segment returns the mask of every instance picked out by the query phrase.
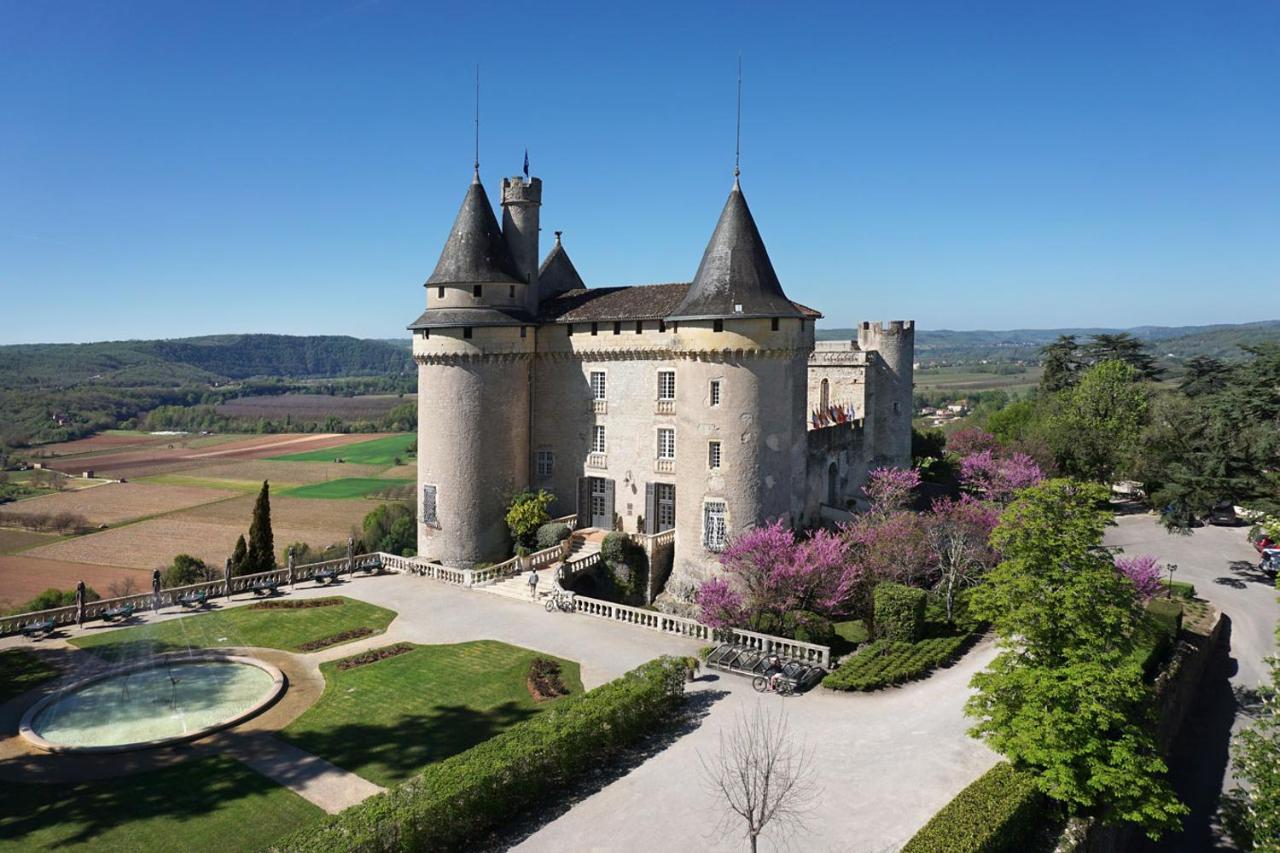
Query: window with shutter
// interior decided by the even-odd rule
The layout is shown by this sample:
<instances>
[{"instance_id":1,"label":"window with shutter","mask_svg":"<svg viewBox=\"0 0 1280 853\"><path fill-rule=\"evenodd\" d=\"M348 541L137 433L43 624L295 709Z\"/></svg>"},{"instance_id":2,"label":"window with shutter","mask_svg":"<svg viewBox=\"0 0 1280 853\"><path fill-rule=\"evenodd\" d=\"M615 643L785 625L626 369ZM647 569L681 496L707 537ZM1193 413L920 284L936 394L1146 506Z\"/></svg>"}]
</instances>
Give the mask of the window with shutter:
<instances>
[{"instance_id":1,"label":"window with shutter","mask_svg":"<svg viewBox=\"0 0 1280 853\"><path fill-rule=\"evenodd\" d=\"M440 526L437 514L437 487L434 485L424 485L422 488L422 520L424 524L438 528Z\"/></svg>"}]
</instances>

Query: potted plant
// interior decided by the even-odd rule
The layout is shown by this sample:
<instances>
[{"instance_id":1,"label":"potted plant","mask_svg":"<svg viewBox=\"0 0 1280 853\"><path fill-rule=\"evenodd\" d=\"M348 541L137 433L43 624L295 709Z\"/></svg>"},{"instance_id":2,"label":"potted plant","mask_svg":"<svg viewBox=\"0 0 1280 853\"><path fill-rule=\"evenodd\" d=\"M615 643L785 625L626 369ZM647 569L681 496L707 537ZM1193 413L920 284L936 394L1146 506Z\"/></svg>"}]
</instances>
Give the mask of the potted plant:
<instances>
[{"instance_id":1,"label":"potted plant","mask_svg":"<svg viewBox=\"0 0 1280 853\"><path fill-rule=\"evenodd\" d=\"M517 568L522 572L528 568L530 549L522 544L518 544L515 549L515 555L517 562Z\"/></svg>"}]
</instances>

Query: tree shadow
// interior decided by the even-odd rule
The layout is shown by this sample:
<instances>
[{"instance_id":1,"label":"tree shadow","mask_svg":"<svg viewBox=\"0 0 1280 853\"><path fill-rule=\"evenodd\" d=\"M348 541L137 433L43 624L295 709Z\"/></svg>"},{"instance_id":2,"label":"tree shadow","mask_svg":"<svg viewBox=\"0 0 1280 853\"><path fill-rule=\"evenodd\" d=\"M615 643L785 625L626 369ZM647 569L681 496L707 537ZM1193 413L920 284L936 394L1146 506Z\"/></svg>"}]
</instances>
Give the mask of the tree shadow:
<instances>
[{"instance_id":1,"label":"tree shadow","mask_svg":"<svg viewBox=\"0 0 1280 853\"><path fill-rule=\"evenodd\" d=\"M1236 577L1246 582L1271 587L1274 583L1274 579L1255 564L1249 561L1236 560L1229 563L1229 568Z\"/></svg>"},{"instance_id":2,"label":"tree shadow","mask_svg":"<svg viewBox=\"0 0 1280 853\"><path fill-rule=\"evenodd\" d=\"M1171 783L1179 797L1192 811L1184 819L1182 832L1168 834L1158 842L1153 842L1135 832L1131 849L1143 853L1179 853L1186 851L1230 851L1237 849L1223 837L1218 820L1224 778L1228 764L1232 725L1240 708L1239 700L1229 680L1238 668L1237 662L1230 654L1231 621L1224 613L1220 642L1214 649L1195 703L1186 718L1168 756Z\"/></svg>"}]
</instances>

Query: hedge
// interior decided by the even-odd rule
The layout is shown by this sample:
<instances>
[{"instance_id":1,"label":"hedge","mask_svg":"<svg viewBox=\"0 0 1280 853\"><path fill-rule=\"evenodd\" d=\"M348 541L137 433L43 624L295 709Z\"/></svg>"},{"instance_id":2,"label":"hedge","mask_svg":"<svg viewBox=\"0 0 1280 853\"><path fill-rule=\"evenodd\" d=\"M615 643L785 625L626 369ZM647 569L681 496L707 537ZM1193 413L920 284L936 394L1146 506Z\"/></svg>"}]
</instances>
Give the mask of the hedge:
<instances>
[{"instance_id":1,"label":"hedge","mask_svg":"<svg viewBox=\"0 0 1280 853\"><path fill-rule=\"evenodd\" d=\"M877 640L863 646L835 670L823 678L823 686L831 689L849 691L871 691L921 678L937 667L949 665L962 655L979 632L979 627L968 632L951 636L930 638L914 643L889 640Z\"/></svg>"},{"instance_id":2,"label":"hedge","mask_svg":"<svg viewBox=\"0 0 1280 853\"><path fill-rule=\"evenodd\" d=\"M663 656L589 692L563 699L559 704L463 752L427 767L418 775L276 843L272 849L280 851L441 851L475 849L484 838L519 811L554 801L561 791L580 777L608 764L613 755L662 727L681 701L688 666L682 659Z\"/></svg>"},{"instance_id":3,"label":"hedge","mask_svg":"<svg viewBox=\"0 0 1280 853\"><path fill-rule=\"evenodd\" d=\"M1001 762L963 790L945 806L902 848L900 853L1014 853L1028 849L1045 820L1046 800L1036 788L1031 774L1017 770L1007 762Z\"/></svg>"},{"instance_id":4,"label":"hedge","mask_svg":"<svg viewBox=\"0 0 1280 853\"><path fill-rule=\"evenodd\" d=\"M538 550L545 550L558 544L570 536L571 530L566 524L559 522L550 522L539 527L536 534L536 545Z\"/></svg>"},{"instance_id":5,"label":"hedge","mask_svg":"<svg viewBox=\"0 0 1280 853\"><path fill-rule=\"evenodd\" d=\"M873 621L875 633L878 638L897 641L914 642L921 638L924 626L927 595L924 590L889 582L876 585L874 592L874 616Z\"/></svg>"}]
</instances>

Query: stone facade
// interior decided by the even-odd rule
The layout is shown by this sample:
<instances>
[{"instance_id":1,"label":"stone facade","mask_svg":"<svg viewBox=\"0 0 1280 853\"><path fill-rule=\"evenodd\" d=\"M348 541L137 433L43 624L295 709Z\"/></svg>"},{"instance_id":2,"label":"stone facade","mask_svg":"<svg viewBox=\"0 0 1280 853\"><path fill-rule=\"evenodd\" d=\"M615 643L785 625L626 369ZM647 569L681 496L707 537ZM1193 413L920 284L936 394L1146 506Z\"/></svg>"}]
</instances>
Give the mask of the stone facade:
<instances>
[{"instance_id":1,"label":"stone facade","mask_svg":"<svg viewBox=\"0 0 1280 853\"><path fill-rule=\"evenodd\" d=\"M419 372L419 554L461 567L503 559L511 552L503 515L510 495L527 487L554 494L553 515L578 514L578 524L647 535L675 529L667 598L687 601L695 585L715 570L724 539L774 517L797 525L818 523L854 506L869 466L909 464L912 323L862 324L858 341L814 345L816 312L786 300L736 183L693 284L585 289L558 240L542 270L554 267L556 280L540 291L536 264L541 181L517 179L503 181L505 247L495 241L496 218L474 182L428 288L427 311L411 326ZM814 413L825 404L846 406L853 418L815 429Z\"/></svg>"}]
</instances>

